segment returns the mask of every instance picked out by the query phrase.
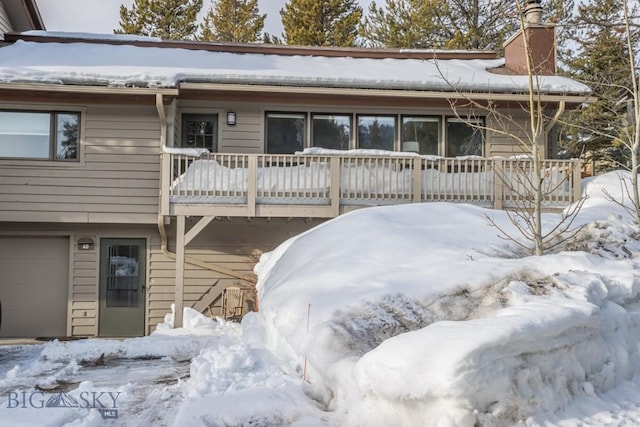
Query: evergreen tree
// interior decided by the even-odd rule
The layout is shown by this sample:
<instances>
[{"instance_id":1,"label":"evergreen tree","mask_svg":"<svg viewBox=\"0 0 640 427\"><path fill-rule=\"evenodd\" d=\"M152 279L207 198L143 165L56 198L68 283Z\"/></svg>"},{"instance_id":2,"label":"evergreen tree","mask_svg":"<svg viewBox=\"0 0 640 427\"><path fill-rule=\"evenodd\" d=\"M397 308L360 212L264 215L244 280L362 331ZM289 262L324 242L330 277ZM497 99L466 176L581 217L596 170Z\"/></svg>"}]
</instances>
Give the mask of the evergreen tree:
<instances>
[{"instance_id":1,"label":"evergreen tree","mask_svg":"<svg viewBox=\"0 0 640 427\"><path fill-rule=\"evenodd\" d=\"M446 2L434 0L386 0L385 7L378 7L375 1L371 4L359 34L365 39L367 44L376 47L474 49L502 51L503 42L518 30L518 12L513 0L450 0ZM544 18L546 22L561 24L565 22L572 9L573 0L549 0L544 7Z\"/></svg>"},{"instance_id":2,"label":"evergreen tree","mask_svg":"<svg viewBox=\"0 0 640 427\"><path fill-rule=\"evenodd\" d=\"M439 0L387 0L385 7L378 7L375 2L370 3L368 14L360 28L360 34L369 46L376 47L401 48L434 48L442 46L446 35L439 26L436 17L443 14L448 4Z\"/></svg>"},{"instance_id":3,"label":"evergreen tree","mask_svg":"<svg viewBox=\"0 0 640 427\"><path fill-rule=\"evenodd\" d=\"M565 147L571 156L577 156L584 152L587 160L606 160L604 168L614 168L625 163L628 155L618 139L619 134L628 120L629 89L632 85L633 75L630 71L629 57L623 24L623 12L617 0L594 0L579 6L578 13L572 23L569 39L574 49L564 52L564 60L570 76L587 84L592 90L597 101L567 114L564 130L566 141ZM632 34L633 45L638 46L638 35L636 29L636 34Z\"/></svg>"},{"instance_id":4,"label":"evergreen tree","mask_svg":"<svg viewBox=\"0 0 640 427\"><path fill-rule=\"evenodd\" d=\"M134 0L131 10L123 5L120 6L120 28L113 31L117 34L135 34L171 40L181 40L193 38L197 29L196 17L202 6L202 0Z\"/></svg>"},{"instance_id":5,"label":"evergreen tree","mask_svg":"<svg viewBox=\"0 0 640 427\"><path fill-rule=\"evenodd\" d=\"M284 29L284 37L287 44L296 45L329 46L355 46L357 42L358 28L362 15L362 9L356 0L290 0L280 12Z\"/></svg>"},{"instance_id":6,"label":"evergreen tree","mask_svg":"<svg viewBox=\"0 0 640 427\"><path fill-rule=\"evenodd\" d=\"M266 14L260 14L258 7L258 0L217 0L210 8L201 27L202 32L199 39L205 41L231 42L238 43L254 43L258 41L261 35L264 25Z\"/></svg>"}]
</instances>

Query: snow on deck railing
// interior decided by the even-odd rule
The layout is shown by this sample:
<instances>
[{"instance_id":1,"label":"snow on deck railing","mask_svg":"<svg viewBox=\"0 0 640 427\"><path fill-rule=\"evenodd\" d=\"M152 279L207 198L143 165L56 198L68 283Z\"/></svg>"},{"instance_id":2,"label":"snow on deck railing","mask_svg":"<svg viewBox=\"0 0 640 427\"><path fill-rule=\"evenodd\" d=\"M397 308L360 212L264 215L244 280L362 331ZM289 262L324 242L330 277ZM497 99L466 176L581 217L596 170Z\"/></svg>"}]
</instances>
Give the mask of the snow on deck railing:
<instances>
[{"instance_id":1,"label":"snow on deck railing","mask_svg":"<svg viewBox=\"0 0 640 427\"><path fill-rule=\"evenodd\" d=\"M377 156L322 154L273 155L205 153L198 157L178 152L164 152L170 159L163 164L169 165L171 181L168 191L169 202L175 204L243 205L251 203L258 205L365 206L430 201L466 202L495 207L515 207L531 199L532 168L530 160L522 159L483 158L477 157L439 158L432 156ZM563 207L573 202L576 194L576 164L576 160L544 160L542 164L545 200L547 207Z\"/></svg>"}]
</instances>

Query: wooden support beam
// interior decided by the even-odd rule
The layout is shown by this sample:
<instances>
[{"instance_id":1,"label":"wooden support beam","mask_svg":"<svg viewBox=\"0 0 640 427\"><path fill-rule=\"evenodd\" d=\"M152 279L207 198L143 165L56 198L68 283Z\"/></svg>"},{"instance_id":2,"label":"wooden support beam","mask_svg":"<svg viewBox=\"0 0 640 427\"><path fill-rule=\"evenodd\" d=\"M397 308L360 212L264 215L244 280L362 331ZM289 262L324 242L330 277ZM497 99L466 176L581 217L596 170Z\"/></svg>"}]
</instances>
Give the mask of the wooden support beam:
<instances>
[{"instance_id":1,"label":"wooden support beam","mask_svg":"<svg viewBox=\"0 0 640 427\"><path fill-rule=\"evenodd\" d=\"M183 326L183 312L184 290L185 250L185 216L177 216L176 239L176 251L175 282L175 297L174 328L179 328Z\"/></svg>"},{"instance_id":2,"label":"wooden support beam","mask_svg":"<svg viewBox=\"0 0 640 427\"><path fill-rule=\"evenodd\" d=\"M420 203L422 200L422 158L417 157L412 160L413 172L412 187L413 203Z\"/></svg>"},{"instance_id":3,"label":"wooden support beam","mask_svg":"<svg viewBox=\"0 0 640 427\"><path fill-rule=\"evenodd\" d=\"M214 216L205 216L199 220L185 235L184 240L184 244L185 246L189 244L211 221L217 217Z\"/></svg>"},{"instance_id":4,"label":"wooden support beam","mask_svg":"<svg viewBox=\"0 0 640 427\"><path fill-rule=\"evenodd\" d=\"M330 195L331 217L335 217L339 216L340 212L340 188L341 166L341 159L338 157L331 157L330 160Z\"/></svg>"},{"instance_id":5,"label":"wooden support beam","mask_svg":"<svg viewBox=\"0 0 640 427\"><path fill-rule=\"evenodd\" d=\"M256 214L257 183L258 180L257 175L258 163L256 155L250 155L248 158L248 171L247 194L247 202L248 216L253 218Z\"/></svg>"}]
</instances>

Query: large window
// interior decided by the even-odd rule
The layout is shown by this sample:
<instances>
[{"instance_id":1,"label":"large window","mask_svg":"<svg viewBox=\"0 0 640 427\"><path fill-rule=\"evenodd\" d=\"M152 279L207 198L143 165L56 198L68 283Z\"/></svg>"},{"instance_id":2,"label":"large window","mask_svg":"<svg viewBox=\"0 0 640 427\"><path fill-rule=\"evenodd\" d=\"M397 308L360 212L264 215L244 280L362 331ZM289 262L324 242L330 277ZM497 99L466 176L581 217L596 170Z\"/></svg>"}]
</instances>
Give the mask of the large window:
<instances>
[{"instance_id":1,"label":"large window","mask_svg":"<svg viewBox=\"0 0 640 427\"><path fill-rule=\"evenodd\" d=\"M217 135L218 119L217 115L189 114L182 114L182 137L180 143L181 148L203 148L207 149L211 152L217 152Z\"/></svg>"},{"instance_id":2,"label":"large window","mask_svg":"<svg viewBox=\"0 0 640 427\"><path fill-rule=\"evenodd\" d=\"M484 141L483 132L480 128L483 124L482 120L477 119L471 120L465 120L451 118L447 119L446 150L446 157L467 156L471 155L482 156Z\"/></svg>"},{"instance_id":3,"label":"large window","mask_svg":"<svg viewBox=\"0 0 640 427\"><path fill-rule=\"evenodd\" d=\"M78 160L79 129L79 113L69 112L24 112L0 111L0 158L14 158L56 160Z\"/></svg>"},{"instance_id":4,"label":"large window","mask_svg":"<svg viewBox=\"0 0 640 427\"><path fill-rule=\"evenodd\" d=\"M272 154L291 154L304 149L305 133L305 114L275 113L267 113L266 118L266 152Z\"/></svg>"},{"instance_id":5,"label":"large window","mask_svg":"<svg viewBox=\"0 0 640 427\"><path fill-rule=\"evenodd\" d=\"M358 118L358 147L362 149L376 149L393 151L395 147L396 125L396 116L384 116L360 115Z\"/></svg>"},{"instance_id":6,"label":"large window","mask_svg":"<svg viewBox=\"0 0 640 427\"><path fill-rule=\"evenodd\" d=\"M343 150L348 150L350 147L351 133L351 115L332 115L314 114L312 120L312 146L330 149Z\"/></svg>"},{"instance_id":7,"label":"large window","mask_svg":"<svg viewBox=\"0 0 640 427\"><path fill-rule=\"evenodd\" d=\"M426 117L404 116L402 118L401 150L407 152L415 152L424 155L439 155L440 128L440 120L436 117Z\"/></svg>"}]
</instances>

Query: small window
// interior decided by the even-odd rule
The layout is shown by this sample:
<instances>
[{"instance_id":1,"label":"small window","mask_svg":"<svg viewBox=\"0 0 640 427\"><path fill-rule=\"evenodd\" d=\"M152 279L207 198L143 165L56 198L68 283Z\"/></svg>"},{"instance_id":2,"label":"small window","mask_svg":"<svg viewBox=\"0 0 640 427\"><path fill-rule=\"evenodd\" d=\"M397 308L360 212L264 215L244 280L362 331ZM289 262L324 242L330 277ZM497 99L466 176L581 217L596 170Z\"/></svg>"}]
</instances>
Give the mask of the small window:
<instances>
[{"instance_id":1,"label":"small window","mask_svg":"<svg viewBox=\"0 0 640 427\"><path fill-rule=\"evenodd\" d=\"M396 130L396 118L393 116L363 116L358 116L358 147L362 149L376 149L394 151Z\"/></svg>"},{"instance_id":2,"label":"small window","mask_svg":"<svg viewBox=\"0 0 640 427\"><path fill-rule=\"evenodd\" d=\"M314 147L320 147L329 149L346 150L350 149L351 131L351 116L347 115L330 115L314 114L312 121L312 143Z\"/></svg>"},{"instance_id":3,"label":"small window","mask_svg":"<svg viewBox=\"0 0 640 427\"><path fill-rule=\"evenodd\" d=\"M413 152L425 155L439 155L440 127L440 120L436 117L424 117L404 116L402 119L402 139L401 150L405 152Z\"/></svg>"},{"instance_id":4,"label":"small window","mask_svg":"<svg viewBox=\"0 0 640 427\"><path fill-rule=\"evenodd\" d=\"M266 118L266 152L272 154L291 154L304 149L305 136L305 114L267 113Z\"/></svg>"},{"instance_id":5,"label":"small window","mask_svg":"<svg viewBox=\"0 0 640 427\"><path fill-rule=\"evenodd\" d=\"M52 160L78 160L79 125L79 113L65 112L22 112L0 111L0 158L14 158Z\"/></svg>"},{"instance_id":6,"label":"small window","mask_svg":"<svg viewBox=\"0 0 640 427\"><path fill-rule=\"evenodd\" d=\"M477 155L482 157L484 141L483 132L481 128L483 125L483 121L478 119L466 120L449 118L447 121L447 133L446 156L451 157Z\"/></svg>"},{"instance_id":7,"label":"small window","mask_svg":"<svg viewBox=\"0 0 640 427\"><path fill-rule=\"evenodd\" d=\"M211 152L217 152L217 131L218 119L217 115L187 114L182 114L182 138L179 145L183 148L203 148L207 149Z\"/></svg>"}]
</instances>

